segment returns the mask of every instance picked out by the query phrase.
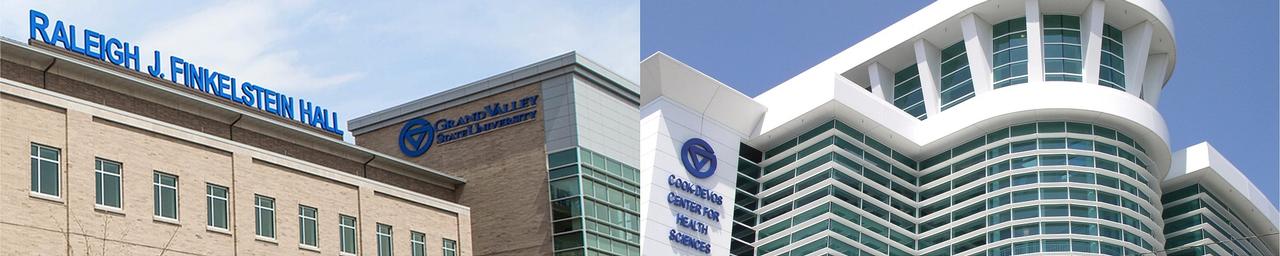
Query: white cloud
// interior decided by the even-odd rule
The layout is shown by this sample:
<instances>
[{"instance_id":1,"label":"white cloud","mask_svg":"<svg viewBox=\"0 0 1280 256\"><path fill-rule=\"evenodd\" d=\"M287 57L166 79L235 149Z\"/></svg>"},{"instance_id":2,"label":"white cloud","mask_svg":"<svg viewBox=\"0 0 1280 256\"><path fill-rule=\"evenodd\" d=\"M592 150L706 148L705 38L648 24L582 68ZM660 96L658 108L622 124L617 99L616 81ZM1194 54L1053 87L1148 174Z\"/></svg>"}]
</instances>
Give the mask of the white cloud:
<instances>
[{"instance_id":1,"label":"white cloud","mask_svg":"<svg viewBox=\"0 0 1280 256\"><path fill-rule=\"evenodd\" d=\"M305 13L310 6L309 2L230 1L217 4L193 13L184 15L176 20L160 23L146 30L139 42L147 48L160 50L162 55L179 56L189 62L235 76L241 82L247 81L280 91L294 92L322 90L353 81L361 77L364 73L354 72L345 72L333 74L323 73L310 64L324 54L310 54L304 58L299 50L285 44L297 42L303 32L293 28L300 23L289 19L300 13Z\"/></svg>"}]
</instances>

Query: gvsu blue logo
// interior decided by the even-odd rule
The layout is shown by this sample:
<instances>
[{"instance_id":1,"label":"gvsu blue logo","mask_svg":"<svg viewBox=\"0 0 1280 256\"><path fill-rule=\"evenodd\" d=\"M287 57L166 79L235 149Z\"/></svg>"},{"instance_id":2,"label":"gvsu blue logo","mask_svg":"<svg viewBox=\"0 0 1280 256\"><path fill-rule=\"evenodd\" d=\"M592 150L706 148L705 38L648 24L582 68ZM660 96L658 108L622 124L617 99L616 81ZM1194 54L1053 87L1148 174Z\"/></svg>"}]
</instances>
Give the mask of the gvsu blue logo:
<instances>
[{"instance_id":1,"label":"gvsu blue logo","mask_svg":"<svg viewBox=\"0 0 1280 256\"><path fill-rule=\"evenodd\" d=\"M716 170L717 162L713 149L706 141L698 138L692 138L685 142L682 147L681 154L681 161L686 170L693 176L697 178L706 178L712 176Z\"/></svg>"},{"instance_id":2,"label":"gvsu blue logo","mask_svg":"<svg viewBox=\"0 0 1280 256\"><path fill-rule=\"evenodd\" d=\"M422 118L417 118L409 120L405 123L400 132L398 140L400 150L408 157L417 157L422 155L430 148L434 141L435 133L435 127L428 121Z\"/></svg>"}]
</instances>

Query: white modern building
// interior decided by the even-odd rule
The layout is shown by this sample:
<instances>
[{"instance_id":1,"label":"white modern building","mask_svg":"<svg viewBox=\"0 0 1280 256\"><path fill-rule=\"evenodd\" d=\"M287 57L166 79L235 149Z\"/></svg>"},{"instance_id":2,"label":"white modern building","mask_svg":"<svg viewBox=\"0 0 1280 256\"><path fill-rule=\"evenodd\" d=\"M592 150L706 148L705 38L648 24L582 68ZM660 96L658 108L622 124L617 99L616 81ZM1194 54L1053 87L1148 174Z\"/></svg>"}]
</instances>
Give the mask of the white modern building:
<instances>
[{"instance_id":1,"label":"white modern building","mask_svg":"<svg viewBox=\"0 0 1280 256\"><path fill-rule=\"evenodd\" d=\"M957 0L936 2L758 96L749 97L661 52L642 62L641 117L641 251L648 255L1280 255L1280 214L1264 194L1207 143L1176 151L1170 148L1170 135L1162 116L1155 107L1177 60L1173 22L1163 2L1152 0Z\"/></svg>"}]
</instances>

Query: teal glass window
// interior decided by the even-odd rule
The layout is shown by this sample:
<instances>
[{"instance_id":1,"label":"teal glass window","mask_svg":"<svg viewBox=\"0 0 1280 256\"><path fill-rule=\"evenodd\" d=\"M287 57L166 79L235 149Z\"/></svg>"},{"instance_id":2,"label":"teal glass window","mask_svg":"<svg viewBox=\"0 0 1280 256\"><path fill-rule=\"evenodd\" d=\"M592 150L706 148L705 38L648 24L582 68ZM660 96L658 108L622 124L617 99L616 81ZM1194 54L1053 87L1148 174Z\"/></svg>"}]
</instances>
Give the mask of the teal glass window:
<instances>
[{"instance_id":1,"label":"teal glass window","mask_svg":"<svg viewBox=\"0 0 1280 256\"><path fill-rule=\"evenodd\" d=\"M945 110L974 96L974 90L971 78L971 74L965 48L964 41L960 41L946 48L941 51L941 75L942 73L940 88L941 109Z\"/></svg>"},{"instance_id":2,"label":"teal glass window","mask_svg":"<svg viewBox=\"0 0 1280 256\"><path fill-rule=\"evenodd\" d=\"M117 162L98 158L95 162L96 205L99 205L118 209L121 208L121 164Z\"/></svg>"},{"instance_id":3,"label":"teal glass window","mask_svg":"<svg viewBox=\"0 0 1280 256\"><path fill-rule=\"evenodd\" d=\"M442 241L442 251L443 249L442 256L458 256L457 247L457 243L455 240L444 238Z\"/></svg>"},{"instance_id":4,"label":"teal glass window","mask_svg":"<svg viewBox=\"0 0 1280 256\"><path fill-rule=\"evenodd\" d=\"M1123 42L1122 32L1114 27L1104 24L1099 78L1100 85L1106 86L1121 90L1125 90L1125 84Z\"/></svg>"},{"instance_id":5,"label":"teal glass window","mask_svg":"<svg viewBox=\"0 0 1280 256\"><path fill-rule=\"evenodd\" d=\"M1093 151L1093 142L1089 140L1069 138L1067 140L1069 150L1070 149L1089 151Z\"/></svg>"},{"instance_id":6,"label":"teal glass window","mask_svg":"<svg viewBox=\"0 0 1280 256\"><path fill-rule=\"evenodd\" d=\"M1069 216L1069 209L1068 205L1062 204L1055 204L1051 205L1042 205L1042 216L1047 217L1056 217Z\"/></svg>"},{"instance_id":7,"label":"teal glass window","mask_svg":"<svg viewBox=\"0 0 1280 256\"><path fill-rule=\"evenodd\" d=\"M1081 222L1072 222L1071 227L1071 233L1075 234L1092 235L1098 235L1098 231L1099 227L1098 224L1093 223Z\"/></svg>"},{"instance_id":8,"label":"teal glass window","mask_svg":"<svg viewBox=\"0 0 1280 256\"><path fill-rule=\"evenodd\" d=\"M1013 233L1012 231L1014 237L1018 237L1036 235L1040 233L1040 227L1038 223L1031 223L1018 225L1012 227Z\"/></svg>"},{"instance_id":9,"label":"teal glass window","mask_svg":"<svg viewBox=\"0 0 1280 256\"><path fill-rule=\"evenodd\" d=\"M1064 15L1045 15L1043 18L1045 74L1045 81L1082 81L1081 75L1082 67L1082 53L1080 23L1079 17Z\"/></svg>"},{"instance_id":10,"label":"teal glass window","mask_svg":"<svg viewBox=\"0 0 1280 256\"><path fill-rule=\"evenodd\" d=\"M1033 218L1038 216L1039 211L1037 206L1029 206L1023 207L1013 209L1012 215L1015 220L1020 219Z\"/></svg>"},{"instance_id":11,"label":"teal glass window","mask_svg":"<svg viewBox=\"0 0 1280 256\"><path fill-rule=\"evenodd\" d=\"M340 241L340 251L343 253L348 253L353 254L357 253L357 242L356 231L357 221L355 217L344 215L339 215Z\"/></svg>"},{"instance_id":12,"label":"teal glass window","mask_svg":"<svg viewBox=\"0 0 1280 256\"><path fill-rule=\"evenodd\" d=\"M895 73L894 99L893 104L906 112L910 115L919 119L923 120L927 118L923 94L919 77L919 73L917 65L912 65Z\"/></svg>"},{"instance_id":13,"label":"teal glass window","mask_svg":"<svg viewBox=\"0 0 1280 256\"><path fill-rule=\"evenodd\" d=\"M1032 155L1034 156L1030 156L1012 159L1011 164L1014 169L1018 169L1034 167L1038 165L1037 160L1037 156Z\"/></svg>"},{"instance_id":14,"label":"teal glass window","mask_svg":"<svg viewBox=\"0 0 1280 256\"><path fill-rule=\"evenodd\" d=\"M1097 218L1097 208L1093 206L1079 205L1072 205L1070 210L1072 216L1080 217L1093 218Z\"/></svg>"},{"instance_id":15,"label":"teal glass window","mask_svg":"<svg viewBox=\"0 0 1280 256\"><path fill-rule=\"evenodd\" d=\"M60 163L59 159L60 151L59 149L32 143L30 147L30 157L31 191L37 193L54 197L59 197L60 175L59 167Z\"/></svg>"},{"instance_id":16,"label":"teal glass window","mask_svg":"<svg viewBox=\"0 0 1280 256\"><path fill-rule=\"evenodd\" d=\"M1012 177L1014 186L1024 185L1036 183L1036 173L1032 172L1033 173L1029 173L1017 174Z\"/></svg>"},{"instance_id":17,"label":"teal glass window","mask_svg":"<svg viewBox=\"0 0 1280 256\"><path fill-rule=\"evenodd\" d=\"M1044 252L1065 252L1070 251L1070 240L1066 239L1051 239L1047 240L1043 240L1044 248Z\"/></svg>"},{"instance_id":18,"label":"teal glass window","mask_svg":"<svg viewBox=\"0 0 1280 256\"><path fill-rule=\"evenodd\" d=\"M1092 201L1096 200L1096 194L1095 190L1084 188L1070 188L1070 199Z\"/></svg>"},{"instance_id":19,"label":"teal glass window","mask_svg":"<svg viewBox=\"0 0 1280 256\"><path fill-rule=\"evenodd\" d=\"M313 247L317 246L317 228L318 224L317 213L317 209L315 208L303 205L299 205L299 241L300 245Z\"/></svg>"},{"instance_id":20,"label":"teal glass window","mask_svg":"<svg viewBox=\"0 0 1280 256\"><path fill-rule=\"evenodd\" d=\"M1068 188L1058 187L1054 188L1041 188L1042 194L1042 199L1050 200L1051 199L1068 199Z\"/></svg>"},{"instance_id":21,"label":"teal glass window","mask_svg":"<svg viewBox=\"0 0 1280 256\"><path fill-rule=\"evenodd\" d=\"M268 238L275 238L275 203L274 198L259 195L255 195L255 235Z\"/></svg>"},{"instance_id":22,"label":"teal glass window","mask_svg":"<svg viewBox=\"0 0 1280 256\"><path fill-rule=\"evenodd\" d=\"M390 256L394 255L393 251L392 232L392 226L380 223L376 224L376 233L377 255L380 256Z\"/></svg>"},{"instance_id":23,"label":"teal glass window","mask_svg":"<svg viewBox=\"0 0 1280 256\"><path fill-rule=\"evenodd\" d=\"M1014 254L1027 254L1039 252L1041 251L1041 245L1039 240L1034 240L1030 241L1020 242L1013 244L1013 248Z\"/></svg>"},{"instance_id":24,"label":"teal glass window","mask_svg":"<svg viewBox=\"0 0 1280 256\"><path fill-rule=\"evenodd\" d=\"M411 256L426 256L425 234L411 230L410 235L410 240Z\"/></svg>"},{"instance_id":25,"label":"teal glass window","mask_svg":"<svg viewBox=\"0 0 1280 256\"><path fill-rule=\"evenodd\" d=\"M998 89L1007 86L1027 82L1027 72L1026 23L1025 18L1017 18L994 24L993 29L993 83L993 87Z\"/></svg>"},{"instance_id":26,"label":"teal glass window","mask_svg":"<svg viewBox=\"0 0 1280 256\"><path fill-rule=\"evenodd\" d=\"M212 184L207 184L207 193L206 197L207 205L207 226L210 227L224 230L228 228L228 219L229 197L228 188Z\"/></svg>"},{"instance_id":27,"label":"teal glass window","mask_svg":"<svg viewBox=\"0 0 1280 256\"><path fill-rule=\"evenodd\" d=\"M1098 252L1098 243L1097 241L1077 239L1072 239L1072 247L1073 251L1077 252L1096 253Z\"/></svg>"},{"instance_id":28,"label":"teal glass window","mask_svg":"<svg viewBox=\"0 0 1280 256\"><path fill-rule=\"evenodd\" d=\"M179 201L178 196L178 177L173 175L156 171L153 175L154 205L154 216L161 217L167 219L174 220L178 220L178 205Z\"/></svg>"},{"instance_id":29,"label":"teal glass window","mask_svg":"<svg viewBox=\"0 0 1280 256\"><path fill-rule=\"evenodd\" d=\"M1068 222L1043 222L1043 234L1068 234L1070 231L1070 226Z\"/></svg>"},{"instance_id":30,"label":"teal glass window","mask_svg":"<svg viewBox=\"0 0 1280 256\"><path fill-rule=\"evenodd\" d=\"M1041 182L1049 183L1054 182L1067 182L1069 178L1067 171L1044 171L1040 172L1040 176Z\"/></svg>"}]
</instances>

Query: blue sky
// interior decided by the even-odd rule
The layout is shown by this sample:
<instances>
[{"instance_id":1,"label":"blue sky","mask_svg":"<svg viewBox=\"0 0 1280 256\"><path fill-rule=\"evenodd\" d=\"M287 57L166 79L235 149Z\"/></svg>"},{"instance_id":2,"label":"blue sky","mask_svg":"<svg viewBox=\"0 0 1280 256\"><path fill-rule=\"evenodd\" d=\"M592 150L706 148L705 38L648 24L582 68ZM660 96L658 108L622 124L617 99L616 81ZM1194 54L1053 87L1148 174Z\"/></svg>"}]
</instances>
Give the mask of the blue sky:
<instances>
[{"instance_id":1,"label":"blue sky","mask_svg":"<svg viewBox=\"0 0 1280 256\"><path fill-rule=\"evenodd\" d=\"M640 1L295 1L26 1L0 0L0 36L23 41L28 38L28 10L35 9L60 20L141 45L141 51L160 50L166 55L180 56L190 62L227 73L242 81L249 81L295 97L306 98L340 113L341 127L345 129L347 120L574 50L634 81L638 79Z\"/></svg>"},{"instance_id":2,"label":"blue sky","mask_svg":"<svg viewBox=\"0 0 1280 256\"><path fill-rule=\"evenodd\" d=\"M1168 124L1174 149L1181 149L1207 140L1237 166L1276 204L1279 193L1280 120L1280 85L1277 78L1278 36L1277 1L1255 0L1251 1L1165 1L1174 19L1178 52L1177 66L1161 97L1158 107ZM662 51L751 96L757 95L931 3L931 1L846 1L824 0L801 5L783 1L747 4L725 0L695 1L665 0L644 0L641 18L641 57Z\"/></svg>"}]
</instances>

